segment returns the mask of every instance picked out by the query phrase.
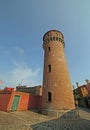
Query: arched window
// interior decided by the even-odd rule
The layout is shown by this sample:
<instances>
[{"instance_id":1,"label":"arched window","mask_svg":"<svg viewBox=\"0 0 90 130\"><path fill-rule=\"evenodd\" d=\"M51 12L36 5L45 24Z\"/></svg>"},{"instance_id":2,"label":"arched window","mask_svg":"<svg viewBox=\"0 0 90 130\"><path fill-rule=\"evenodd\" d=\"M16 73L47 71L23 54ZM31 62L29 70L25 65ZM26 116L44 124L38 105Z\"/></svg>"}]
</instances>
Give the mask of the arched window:
<instances>
[{"instance_id":1,"label":"arched window","mask_svg":"<svg viewBox=\"0 0 90 130\"><path fill-rule=\"evenodd\" d=\"M56 41L58 41L58 37L56 37Z\"/></svg>"},{"instance_id":2,"label":"arched window","mask_svg":"<svg viewBox=\"0 0 90 130\"><path fill-rule=\"evenodd\" d=\"M53 41L55 41L55 37L53 37Z\"/></svg>"},{"instance_id":3,"label":"arched window","mask_svg":"<svg viewBox=\"0 0 90 130\"><path fill-rule=\"evenodd\" d=\"M50 41L52 41L52 37L50 37Z\"/></svg>"},{"instance_id":4,"label":"arched window","mask_svg":"<svg viewBox=\"0 0 90 130\"><path fill-rule=\"evenodd\" d=\"M61 38L59 38L60 43L61 42Z\"/></svg>"},{"instance_id":5,"label":"arched window","mask_svg":"<svg viewBox=\"0 0 90 130\"><path fill-rule=\"evenodd\" d=\"M47 42L49 42L49 39L47 39Z\"/></svg>"},{"instance_id":6,"label":"arched window","mask_svg":"<svg viewBox=\"0 0 90 130\"><path fill-rule=\"evenodd\" d=\"M51 48L49 46L48 49L49 53L51 50Z\"/></svg>"},{"instance_id":7,"label":"arched window","mask_svg":"<svg viewBox=\"0 0 90 130\"><path fill-rule=\"evenodd\" d=\"M49 63L48 68L48 72L51 72L51 65Z\"/></svg>"},{"instance_id":8,"label":"arched window","mask_svg":"<svg viewBox=\"0 0 90 130\"><path fill-rule=\"evenodd\" d=\"M52 97L51 92L48 92L48 101L51 102L52 101Z\"/></svg>"}]
</instances>

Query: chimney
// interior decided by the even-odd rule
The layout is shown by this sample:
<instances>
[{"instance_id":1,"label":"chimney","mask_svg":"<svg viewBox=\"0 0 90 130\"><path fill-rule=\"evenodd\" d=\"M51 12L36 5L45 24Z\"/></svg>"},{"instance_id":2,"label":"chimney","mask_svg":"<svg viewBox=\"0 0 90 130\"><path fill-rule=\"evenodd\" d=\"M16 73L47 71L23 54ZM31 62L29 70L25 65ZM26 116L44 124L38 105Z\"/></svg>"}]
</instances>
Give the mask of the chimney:
<instances>
[{"instance_id":1,"label":"chimney","mask_svg":"<svg viewBox=\"0 0 90 130\"><path fill-rule=\"evenodd\" d=\"M88 78L87 80L86 78L85 81L88 85L89 81Z\"/></svg>"},{"instance_id":2,"label":"chimney","mask_svg":"<svg viewBox=\"0 0 90 130\"><path fill-rule=\"evenodd\" d=\"M76 81L77 89L79 86L78 81L77 83Z\"/></svg>"}]
</instances>

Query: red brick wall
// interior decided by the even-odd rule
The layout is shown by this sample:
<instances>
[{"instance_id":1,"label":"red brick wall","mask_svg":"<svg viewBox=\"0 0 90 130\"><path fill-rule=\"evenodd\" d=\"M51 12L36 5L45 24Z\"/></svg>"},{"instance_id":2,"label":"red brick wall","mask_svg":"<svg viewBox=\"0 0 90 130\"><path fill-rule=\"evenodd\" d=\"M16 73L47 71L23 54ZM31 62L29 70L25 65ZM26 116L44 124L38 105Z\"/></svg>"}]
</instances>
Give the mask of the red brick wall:
<instances>
[{"instance_id":1,"label":"red brick wall","mask_svg":"<svg viewBox=\"0 0 90 130\"><path fill-rule=\"evenodd\" d=\"M29 99L29 109L34 108L34 109L37 108L41 108L42 100L42 96L37 96L33 95L35 96L30 96Z\"/></svg>"},{"instance_id":2,"label":"red brick wall","mask_svg":"<svg viewBox=\"0 0 90 130\"><path fill-rule=\"evenodd\" d=\"M90 83L89 83L85 86L87 86L87 88L89 96L90 96Z\"/></svg>"},{"instance_id":3,"label":"red brick wall","mask_svg":"<svg viewBox=\"0 0 90 130\"><path fill-rule=\"evenodd\" d=\"M9 110L8 109L8 105L11 97L11 93L0 93L0 110L5 111Z\"/></svg>"}]
</instances>

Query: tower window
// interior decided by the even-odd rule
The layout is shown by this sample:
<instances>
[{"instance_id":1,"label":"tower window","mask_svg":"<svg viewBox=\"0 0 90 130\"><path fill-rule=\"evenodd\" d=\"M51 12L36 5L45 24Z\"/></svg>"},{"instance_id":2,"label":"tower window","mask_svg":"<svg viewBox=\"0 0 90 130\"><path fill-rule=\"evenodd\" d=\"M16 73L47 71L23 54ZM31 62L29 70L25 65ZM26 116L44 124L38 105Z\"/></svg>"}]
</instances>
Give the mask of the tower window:
<instances>
[{"instance_id":1,"label":"tower window","mask_svg":"<svg viewBox=\"0 0 90 130\"><path fill-rule=\"evenodd\" d=\"M51 92L48 92L48 101L51 102L52 101L52 97Z\"/></svg>"},{"instance_id":2,"label":"tower window","mask_svg":"<svg viewBox=\"0 0 90 130\"><path fill-rule=\"evenodd\" d=\"M49 42L49 39L47 39L47 42Z\"/></svg>"},{"instance_id":3,"label":"tower window","mask_svg":"<svg viewBox=\"0 0 90 130\"><path fill-rule=\"evenodd\" d=\"M51 42L52 41L52 37L50 37Z\"/></svg>"},{"instance_id":4,"label":"tower window","mask_svg":"<svg viewBox=\"0 0 90 130\"><path fill-rule=\"evenodd\" d=\"M51 72L51 65L49 63L48 68L48 72Z\"/></svg>"},{"instance_id":5,"label":"tower window","mask_svg":"<svg viewBox=\"0 0 90 130\"><path fill-rule=\"evenodd\" d=\"M51 51L51 49L52 48L48 47L48 51Z\"/></svg>"},{"instance_id":6,"label":"tower window","mask_svg":"<svg viewBox=\"0 0 90 130\"><path fill-rule=\"evenodd\" d=\"M56 37L56 41L58 41L58 37Z\"/></svg>"},{"instance_id":7,"label":"tower window","mask_svg":"<svg viewBox=\"0 0 90 130\"><path fill-rule=\"evenodd\" d=\"M61 42L61 38L59 38L60 43Z\"/></svg>"},{"instance_id":8,"label":"tower window","mask_svg":"<svg viewBox=\"0 0 90 130\"><path fill-rule=\"evenodd\" d=\"M62 38L61 41L62 42L63 42Z\"/></svg>"},{"instance_id":9,"label":"tower window","mask_svg":"<svg viewBox=\"0 0 90 130\"><path fill-rule=\"evenodd\" d=\"M54 42L55 41L55 37L53 37Z\"/></svg>"}]
</instances>

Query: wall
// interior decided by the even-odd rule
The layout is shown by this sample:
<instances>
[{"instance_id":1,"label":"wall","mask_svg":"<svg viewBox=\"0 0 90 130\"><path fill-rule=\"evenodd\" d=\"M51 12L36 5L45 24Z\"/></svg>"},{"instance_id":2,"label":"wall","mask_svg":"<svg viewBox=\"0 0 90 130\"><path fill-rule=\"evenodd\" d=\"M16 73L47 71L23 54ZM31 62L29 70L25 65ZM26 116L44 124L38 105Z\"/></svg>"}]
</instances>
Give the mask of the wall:
<instances>
[{"instance_id":1,"label":"wall","mask_svg":"<svg viewBox=\"0 0 90 130\"><path fill-rule=\"evenodd\" d=\"M18 110L28 110L29 97L29 94L20 92L15 92L14 95L19 95L20 96L20 100L18 108Z\"/></svg>"},{"instance_id":2,"label":"wall","mask_svg":"<svg viewBox=\"0 0 90 130\"><path fill-rule=\"evenodd\" d=\"M37 95L38 96L34 95L30 95L29 93L18 92L16 91L14 92L6 92L0 93L0 110L5 111L11 111L11 109L13 101L15 95L19 95L20 97L19 106L18 104L18 109L16 110L23 110L34 109L38 108L36 109L41 108L42 101L42 97Z\"/></svg>"},{"instance_id":3,"label":"wall","mask_svg":"<svg viewBox=\"0 0 90 130\"><path fill-rule=\"evenodd\" d=\"M86 86L82 86L84 87L81 87L82 96L84 97L88 95L88 92Z\"/></svg>"},{"instance_id":4,"label":"wall","mask_svg":"<svg viewBox=\"0 0 90 130\"><path fill-rule=\"evenodd\" d=\"M37 96L33 95L35 96L29 96L29 109L34 109L32 108L37 109L38 109L42 107L42 96Z\"/></svg>"},{"instance_id":5,"label":"wall","mask_svg":"<svg viewBox=\"0 0 90 130\"><path fill-rule=\"evenodd\" d=\"M8 105L11 97L11 93L0 93L0 110L4 111L8 111Z\"/></svg>"},{"instance_id":6,"label":"wall","mask_svg":"<svg viewBox=\"0 0 90 130\"><path fill-rule=\"evenodd\" d=\"M90 108L90 97L84 97L80 99L79 102L79 106L81 107Z\"/></svg>"},{"instance_id":7,"label":"wall","mask_svg":"<svg viewBox=\"0 0 90 130\"><path fill-rule=\"evenodd\" d=\"M8 107L8 111L10 111L12 106L13 100L15 95L19 95L20 97L19 106L18 104L18 109L16 110L27 110L28 109L29 95L28 93L18 92L12 92L11 96Z\"/></svg>"},{"instance_id":8,"label":"wall","mask_svg":"<svg viewBox=\"0 0 90 130\"><path fill-rule=\"evenodd\" d=\"M80 95L80 97L84 97L88 95L88 91L86 85L83 85L79 87L74 90L74 93Z\"/></svg>"},{"instance_id":9,"label":"wall","mask_svg":"<svg viewBox=\"0 0 90 130\"><path fill-rule=\"evenodd\" d=\"M86 86L88 91L89 97L90 95L90 84L89 82Z\"/></svg>"},{"instance_id":10,"label":"wall","mask_svg":"<svg viewBox=\"0 0 90 130\"><path fill-rule=\"evenodd\" d=\"M23 92L30 93L30 95L40 95L41 97L42 93L42 86L40 85L32 87L21 86L17 86L16 88L16 92L17 91Z\"/></svg>"}]
</instances>

